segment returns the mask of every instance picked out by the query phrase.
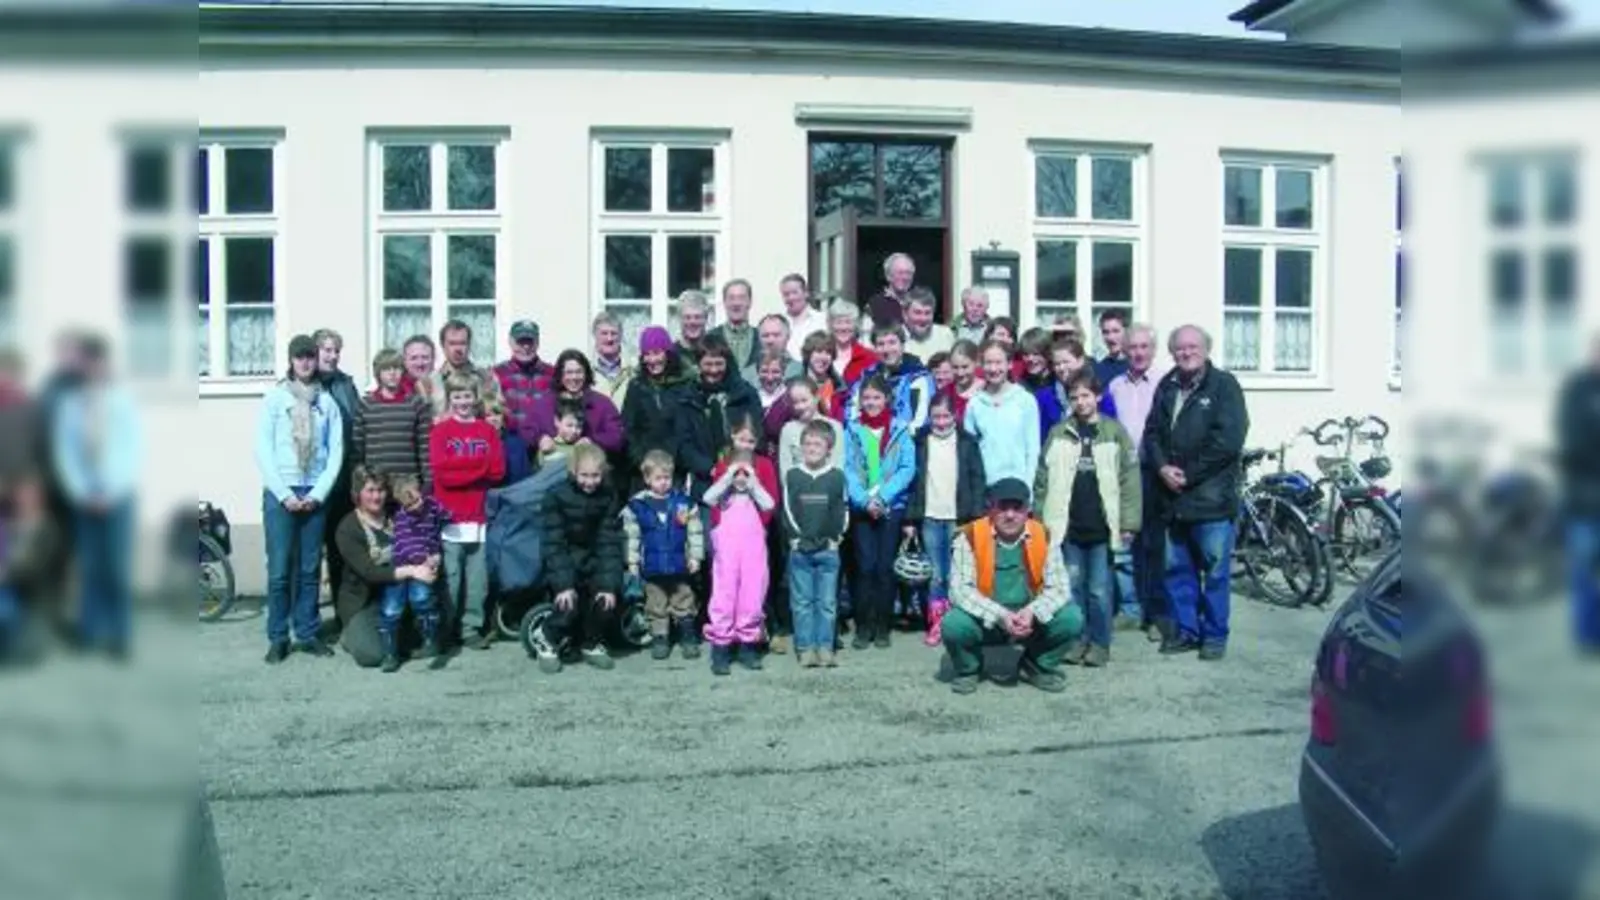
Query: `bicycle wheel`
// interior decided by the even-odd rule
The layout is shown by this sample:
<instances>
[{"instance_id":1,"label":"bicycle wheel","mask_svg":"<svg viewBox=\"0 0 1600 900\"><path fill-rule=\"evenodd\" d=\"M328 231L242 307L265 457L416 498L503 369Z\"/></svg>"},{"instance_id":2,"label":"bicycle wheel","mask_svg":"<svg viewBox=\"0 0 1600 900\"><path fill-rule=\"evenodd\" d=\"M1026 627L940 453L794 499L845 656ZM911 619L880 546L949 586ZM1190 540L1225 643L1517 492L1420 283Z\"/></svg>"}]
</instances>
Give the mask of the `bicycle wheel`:
<instances>
[{"instance_id":1,"label":"bicycle wheel","mask_svg":"<svg viewBox=\"0 0 1600 900\"><path fill-rule=\"evenodd\" d=\"M234 572L230 561L218 543L209 535L200 535L199 540L199 616L201 621L216 621L228 613L236 601L237 589Z\"/></svg>"},{"instance_id":2,"label":"bicycle wheel","mask_svg":"<svg viewBox=\"0 0 1600 900\"><path fill-rule=\"evenodd\" d=\"M1235 558L1259 594L1268 602L1281 607L1296 608L1320 597L1324 589L1323 555L1320 543L1303 514L1291 504L1277 497L1263 495L1246 498L1237 534Z\"/></svg>"},{"instance_id":3,"label":"bicycle wheel","mask_svg":"<svg viewBox=\"0 0 1600 900\"><path fill-rule=\"evenodd\" d=\"M1375 497L1344 501L1335 511L1332 539L1330 548L1340 568L1359 578L1365 575L1364 567L1373 564L1387 556L1390 550L1400 545L1402 537L1401 519L1386 502Z\"/></svg>"}]
</instances>

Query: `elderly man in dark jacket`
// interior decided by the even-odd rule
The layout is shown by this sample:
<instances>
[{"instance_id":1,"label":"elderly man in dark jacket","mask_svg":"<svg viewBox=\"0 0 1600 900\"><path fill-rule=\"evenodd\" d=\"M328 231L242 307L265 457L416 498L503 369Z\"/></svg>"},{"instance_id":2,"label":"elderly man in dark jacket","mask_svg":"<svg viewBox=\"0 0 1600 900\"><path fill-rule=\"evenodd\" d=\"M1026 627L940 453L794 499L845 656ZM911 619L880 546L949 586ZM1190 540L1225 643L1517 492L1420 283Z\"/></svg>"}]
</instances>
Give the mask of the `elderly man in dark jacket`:
<instances>
[{"instance_id":1,"label":"elderly man in dark jacket","mask_svg":"<svg viewBox=\"0 0 1600 900\"><path fill-rule=\"evenodd\" d=\"M1174 331L1168 343L1175 367L1158 386L1143 441L1158 477L1156 511L1167 524L1165 589L1174 621L1160 652L1173 655L1198 650L1201 660L1220 660L1225 654L1229 633L1230 570L1242 478L1241 456L1249 427L1248 411L1240 385L1232 375L1214 366L1209 359L1211 339L1203 329L1189 324Z\"/></svg>"},{"instance_id":2,"label":"elderly man in dark jacket","mask_svg":"<svg viewBox=\"0 0 1600 900\"><path fill-rule=\"evenodd\" d=\"M1560 464L1568 508L1567 540L1569 573L1575 635L1580 651L1600 658L1600 449L1600 363L1600 336L1592 342L1590 363L1567 379L1558 402L1557 425Z\"/></svg>"}]
</instances>

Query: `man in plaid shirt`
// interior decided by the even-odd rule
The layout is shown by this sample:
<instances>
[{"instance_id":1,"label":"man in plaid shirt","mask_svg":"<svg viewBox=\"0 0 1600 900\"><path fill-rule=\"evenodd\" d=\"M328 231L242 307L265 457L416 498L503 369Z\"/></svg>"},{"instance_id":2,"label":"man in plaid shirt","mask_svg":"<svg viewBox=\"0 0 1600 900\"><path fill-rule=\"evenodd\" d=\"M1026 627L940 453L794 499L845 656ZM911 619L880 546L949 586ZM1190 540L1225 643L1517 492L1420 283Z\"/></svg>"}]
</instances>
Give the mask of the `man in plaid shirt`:
<instances>
[{"instance_id":1,"label":"man in plaid shirt","mask_svg":"<svg viewBox=\"0 0 1600 900\"><path fill-rule=\"evenodd\" d=\"M1060 665L1066 648L1082 634L1085 622L1082 608L1070 600L1066 566L1043 524L1029 517L1029 486L1017 478L1004 478L989 488L989 515L963 528L954 542L950 582L951 608L942 621L943 642L951 660L954 677L951 690L966 695L978 689L984 645L1012 641L1021 644L1024 651L1018 677L1044 691L1058 693L1066 688Z\"/></svg>"}]
</instances>

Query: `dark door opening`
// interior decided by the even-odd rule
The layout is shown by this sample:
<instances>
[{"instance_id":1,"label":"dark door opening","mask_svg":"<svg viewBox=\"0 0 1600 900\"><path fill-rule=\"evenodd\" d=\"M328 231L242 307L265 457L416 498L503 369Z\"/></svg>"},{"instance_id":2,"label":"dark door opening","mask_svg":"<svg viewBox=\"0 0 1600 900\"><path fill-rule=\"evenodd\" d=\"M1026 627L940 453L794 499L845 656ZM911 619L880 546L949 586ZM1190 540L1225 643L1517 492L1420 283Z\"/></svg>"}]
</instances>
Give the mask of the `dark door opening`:
<instances>
[{"instance_id":1,"label":"dark door opening","mask_svg":"<svg viewBox=\"0 0 1600 900\"><path fill-rule=\"evenodd\" d=\"M808 183L811 217L810 279L816 293L837 293L862 304L885 288L884 263L894 252L910 255L916 265L915 284L931 290L936 298L936 319L947 322L952 308L950 229L950 139L921 136L812 133L808 156Z\"/></svg>"}]
</instances>

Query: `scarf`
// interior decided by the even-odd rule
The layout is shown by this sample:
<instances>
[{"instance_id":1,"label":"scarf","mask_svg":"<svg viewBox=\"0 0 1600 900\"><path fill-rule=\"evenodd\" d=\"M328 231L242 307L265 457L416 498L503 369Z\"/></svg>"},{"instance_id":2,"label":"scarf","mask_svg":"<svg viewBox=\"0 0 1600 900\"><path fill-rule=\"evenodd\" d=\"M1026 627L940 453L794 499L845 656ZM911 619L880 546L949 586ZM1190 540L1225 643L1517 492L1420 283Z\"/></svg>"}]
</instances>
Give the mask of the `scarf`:
<instances>
[{"instance_id":1,"label":"scarf","mask_svg":"<svg viewBox=\"0 0 1600 900\"><path fill-rule=\"evenodd\" d=\"M378 538L380 532L392 534L392 524L386 520L382 521L376 526L369 525L365 517L358 510L356 518L364 533L371 562L377 566L388 566L392 564L392 542L388 545L382 545Z\"/></svg>"},{"instance_id":2,"label":"scarf","mask_svg":"<svg viewBox=\"0 0 1600 900\"><path fill-rule=\"evenodd\" d=\"M301 474L310 474L316 452L316 442L314 432L315 419L314 412L322 391L320 384L316 382L303 383L291 377L285 381L294 403L290 412L291 433Z\"/></svg>"},{"instance_id":3,"label":"scarf","mask_svg":"<svg viewBox=\"0 0 1600 900\"><path fill-rule=\"evenodd\" d=\"M417 393L417 383L407 375L402 377L393 398L385 398L382 394L381 388L374 388L369 395L369 399L377 403L396 404L408 402Z\"/></svg>"},{"instance_id":4,"label":"scarf","mask_svg":"<svg viewBox=\"0 0 1600 900\"><path fill-rule=\"evenodd\" d=\"M882 454L888 439L889 430L892 423L892 413L887 409L874 417L863 411L858 415L860 425L872 439L863 441L866 458L867 479L869 484L876 485L881 479L881 470Z\"/></svg>"},{"instance_id":5,"label":"scarf","mask_svg":"<svg viewBox=\"0 0 1600 900\"><path fill-rule=\"evenodd\" d=\"M699 387L704 395L710 431L714 441L720 443L726 439L729 433L726 415L726 407L728 396L728 375L718 382L712 383L701 380Z\"/></svg>"}]
</instances>

